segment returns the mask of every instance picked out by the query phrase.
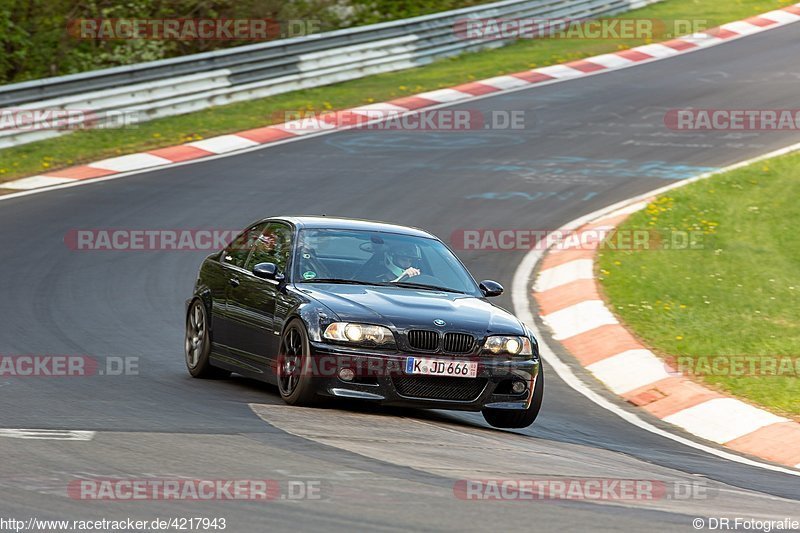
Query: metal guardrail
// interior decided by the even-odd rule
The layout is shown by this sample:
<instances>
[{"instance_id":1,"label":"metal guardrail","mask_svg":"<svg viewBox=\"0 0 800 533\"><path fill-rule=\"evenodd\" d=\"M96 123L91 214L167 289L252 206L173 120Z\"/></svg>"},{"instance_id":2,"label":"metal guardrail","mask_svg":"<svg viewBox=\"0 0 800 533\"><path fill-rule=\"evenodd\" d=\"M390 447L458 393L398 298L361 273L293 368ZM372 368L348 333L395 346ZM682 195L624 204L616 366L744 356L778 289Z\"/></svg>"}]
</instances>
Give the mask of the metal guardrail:
<instances>
[{"instance_id":1,"label":"metal guardrail","mask_svg":"<svg viewBox=\"0 0 800 533\"><path fill-rule=\"evenodd\" d=\"M605 16L654 3L661 0L505 0L500 2L390 22L262 43L163 60L0 86L0 107L21 110L55 109L89 111L93 126L107 125L125 115L134 115L140 121L187 113L210 107L355 79L369 75L421 66L437 59L475 50L503 46L509 39L469 40L457 34L456 24L470 18L586 19ZM44 129L32 124L25 127L0 129L0 148L23 144L67 133L72 130Z\"/></svg>"}]
</instances>

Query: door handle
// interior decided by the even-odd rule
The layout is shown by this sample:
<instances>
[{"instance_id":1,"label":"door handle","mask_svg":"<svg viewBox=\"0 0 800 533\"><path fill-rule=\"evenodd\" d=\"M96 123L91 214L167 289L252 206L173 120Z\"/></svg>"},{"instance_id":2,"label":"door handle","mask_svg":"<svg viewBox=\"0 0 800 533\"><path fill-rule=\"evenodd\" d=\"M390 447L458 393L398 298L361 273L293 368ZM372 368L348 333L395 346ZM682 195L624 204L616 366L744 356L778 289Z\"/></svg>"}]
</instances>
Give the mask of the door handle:
<instances>
[{"instance_id":1,"label":"door handle","mask_svg":"<svg viewBox=\"0 0 800 533\"><path fill-rule=\"evenodd\" d=\"M240 285L240 281L237 277L233 277L229 279L229 282L232 287L237 287Z\"/></svg>"}]
</instances>

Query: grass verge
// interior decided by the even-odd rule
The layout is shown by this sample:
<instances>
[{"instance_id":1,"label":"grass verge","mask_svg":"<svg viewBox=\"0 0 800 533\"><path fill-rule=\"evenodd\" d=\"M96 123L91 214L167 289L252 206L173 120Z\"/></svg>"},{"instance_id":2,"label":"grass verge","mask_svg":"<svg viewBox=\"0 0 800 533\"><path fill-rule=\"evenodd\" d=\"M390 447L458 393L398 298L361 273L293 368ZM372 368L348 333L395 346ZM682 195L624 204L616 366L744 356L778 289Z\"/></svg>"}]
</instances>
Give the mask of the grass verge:
<instances>
[{"instance_id":1,"label":"grass verge","mask_svg":"<svg viewBox=\"0 0 800 533\"><path fill-rule=\"evenodd\" d=\"M645 44L648 40L587 40L544 39L540 40L522 40L503 48L467 54L419 68L369 77L338 84L284 94L262 99L212 108L190 114L166 118L140 124L136 128L80 131L65 136L11 148L0 150L0 182L111 157L199 140L208 137L273 124L283 111L305 110L319 112L381 101L485 78L573 60ZM709 28L723 23L741 19L792 4L794 0L666 0L660 3L627 13L622 16L667 20L685 19L700 20Z\"/></svg>"},{"instance_id":2,"label":"grass verge","mask_svg":"<svg viewBox=\"0 0 800 533\"><path fill-rule=\"evenodd\" d=\"M598 257L599 278L612 308L625 324L658 353L689 358L689 367L700 371L699 379L717 388L756 403L776 412L800 419L800 234L797 230L800 213L800 154L792 154L733 171L668 192L628 219L619 229L657 230L661 235L671 231L698 232L698 250L604 250ZM765 356L752 372L747 358L727 356ZM774 374L767 365L772 361L778 363Z\"/></svg>"}]
</instances>

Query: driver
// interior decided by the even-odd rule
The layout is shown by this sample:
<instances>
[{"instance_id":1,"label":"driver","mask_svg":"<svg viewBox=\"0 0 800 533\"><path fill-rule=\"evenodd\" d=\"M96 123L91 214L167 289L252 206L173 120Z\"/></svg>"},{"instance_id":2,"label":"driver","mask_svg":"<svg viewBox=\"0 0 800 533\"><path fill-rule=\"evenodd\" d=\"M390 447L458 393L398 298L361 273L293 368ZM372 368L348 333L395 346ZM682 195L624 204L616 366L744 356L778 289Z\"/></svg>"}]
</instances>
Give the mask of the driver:
<instances>
[{"instance_id":1,"label":"driver","mask_svg":"<svg viewBox=\"0 0 800 533\"><path fill-rule=\"evenodd\" d=\"M389 249L385 256L384 265L388 271L381 277L388 281L396 282L403 278L410 278L421 274L421 271L412 265L420 263L421 255L419 248L415 244L405 243L397 243L389 246Z\"/></svg>"}]
</instances>

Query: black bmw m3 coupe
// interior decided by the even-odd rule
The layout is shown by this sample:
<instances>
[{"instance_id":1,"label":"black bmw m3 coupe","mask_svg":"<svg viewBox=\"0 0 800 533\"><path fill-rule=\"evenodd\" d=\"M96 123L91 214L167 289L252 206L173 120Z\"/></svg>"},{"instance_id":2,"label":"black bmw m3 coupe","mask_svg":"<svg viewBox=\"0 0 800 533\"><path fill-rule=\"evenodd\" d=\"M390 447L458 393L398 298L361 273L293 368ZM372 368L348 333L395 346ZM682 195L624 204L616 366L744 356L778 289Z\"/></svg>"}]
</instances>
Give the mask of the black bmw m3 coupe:
<instances>
[{"instance_id":1,"label":"black bmw m3 coupe","mask_svg":"<svg viewBox=\"0 0 800 533\"><path fill-rule=\"evenodd\" d=\"M526 326L511 314L487 300L502 293L502 285L489 279L478 284L444 243L425 231L386 223L326 217L271 217L252 224L224 249L203 260L192 297L187 302L185 353L189 374L199 378L225 377L233 372L276 384L283 399L291 405L309 405L335 396L409 407L480 411L494 427L517 428L532 425L540 409L545 384L536 340Z\"/></svg>"}]
</instances>

